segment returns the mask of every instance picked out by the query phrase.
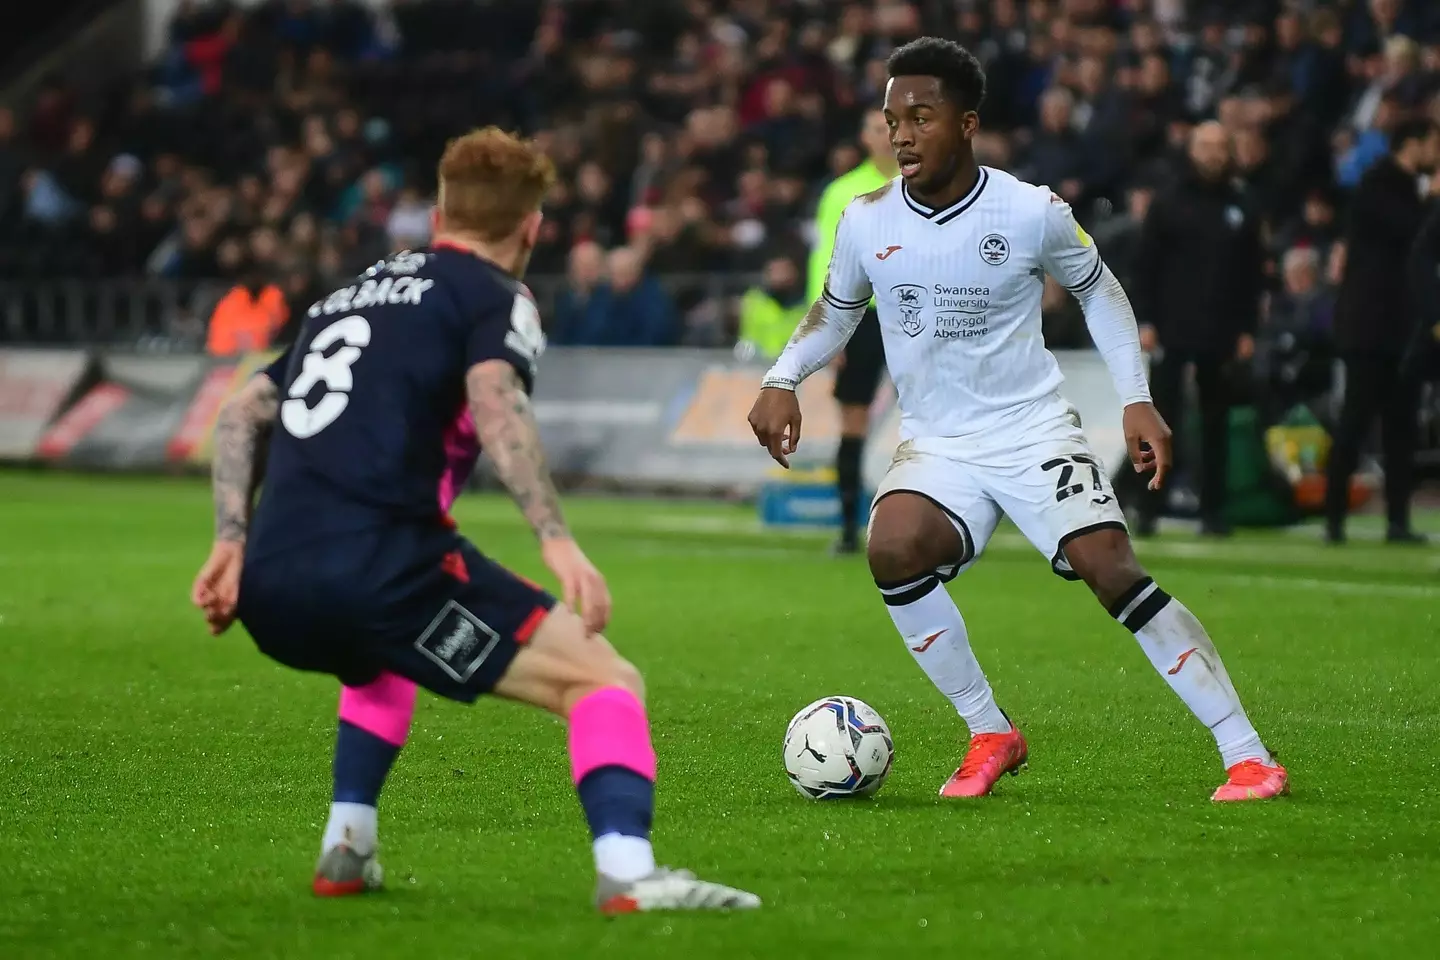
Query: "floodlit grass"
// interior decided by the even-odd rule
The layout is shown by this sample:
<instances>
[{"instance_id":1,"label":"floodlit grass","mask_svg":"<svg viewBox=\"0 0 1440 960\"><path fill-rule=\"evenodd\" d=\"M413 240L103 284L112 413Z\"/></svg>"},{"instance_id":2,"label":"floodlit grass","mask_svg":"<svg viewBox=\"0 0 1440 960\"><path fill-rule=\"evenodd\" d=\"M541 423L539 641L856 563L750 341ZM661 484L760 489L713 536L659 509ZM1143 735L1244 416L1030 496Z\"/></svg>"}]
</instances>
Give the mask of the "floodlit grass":
<instances>
[{"instance_id":1,"label":"floodlit grass","mask_svg":"<svg viewBox=\"0 0 1440 960\"><path fill-rule=\"evenodd\" d=\"M1141 548L1150 570L1208 624L1261 731L1292 771L1295 796L1277 803L1216 808L1207 797L1223 776L1210 739L1082 587L1060 581L1013 532L1002 533L980 566L951 585L1000 700L1031 739L1031 770L980 802L940 802L935 791L958 762L964 731L896 638L861 561L828 559L820 537L761 533L745 508L634 501L574 501L570 513L583 544L610 579L617 606L610 637L646 672L661 768L656 840L662 860L760 893L767 904L755 915L600 918L592 914L589 841L568 778L562 724L536 712L494 701L467 708L424 697L381 809L388 893L344 902L313 900L307 889L327 805L336 684L287 671L259 656L241 630L212 640L185 601L190 580L208 547L208 492L200 482L0 474L0 958L161 956L261 958L809 957L885 953L890 957L1424 957L1440 948L1440 857L1437 853L1440 553L1358 544L1333 552L1305 534L1247 535L1222 544L1173 537ZM832 692L859 696L883 712L895 734L898 761L890 781L874 802L810 804L787 786L779 754L784 725L798 707ZM474 496L457 509L462 528L492 556L544 580L529 534L506 502Z\"/></svg>"}]
</instances>

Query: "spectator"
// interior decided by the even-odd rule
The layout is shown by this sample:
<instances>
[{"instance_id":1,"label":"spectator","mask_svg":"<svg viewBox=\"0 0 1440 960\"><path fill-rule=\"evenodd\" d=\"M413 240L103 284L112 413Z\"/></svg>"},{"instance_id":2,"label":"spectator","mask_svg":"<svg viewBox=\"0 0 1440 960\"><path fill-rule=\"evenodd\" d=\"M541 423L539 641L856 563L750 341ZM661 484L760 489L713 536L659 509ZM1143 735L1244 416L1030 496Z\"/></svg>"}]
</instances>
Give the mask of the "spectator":
<instances>
[{"instance_id":1,"label":"spectator","mask_svg":"<svg viewBox=\"0 0 1440 960\"><path fill-rule=\"evenodd\" d=\"M1257 349L1257 372L1264 387L1263 393L1268 420L1277 420L1296 404L1308 402L1326 392L1331 384L1334 294L1322 281L1322 257L1315 247L1301 246L1287 250L1282 259L1282 289L1271 298Z\"/></svg>"},{"instance_id":2,"label":"spectator","mask_svg":"<svg viewBox=\"0 0 1440 960\"><path fill-rule=\"evenodd\" d=\"M1193 367L1200 405L1201 462L1199 483L1202 533L1227 535L1228 399L1224 368L1233 360L1251 359L1264 273L1258 220L1230 179L1232 168L1230 136L1217 121L1197 125L1190 139L1190 174L1178 186L1155 197L1144 223L1130 290L1141 325L1141 343L1153 354L1152 385L1156 406L1175 430L1182 426L1181 388L1186 367ZM1166 494L1147 491L1140 501L1137 534L1152 534Z\"/></svg>"},{"instance_id":3,"label":"spectator","mask_svg":"<svg viewBox=\"0 0 1440 960\"><path fill-rule=\"evenodd\" d=\"M1078 203L1087 188L1087 162L1084 146L1072 126L1074 98L1067 88L1053 87L1043 93L1040 102L1040 128L1030 147L1020 173L1023 178L1039 184L1047 185L1070 203Z\"/></svg>"},{"instance_id":4,"label":"spectator","mask_svg":"<svg viewBox=\"0 0 1440 960\"><path fill-rule=\"evenodd\" d=\"M24 194L24 217L32 221L50 227L58 227L77 213L78 205L62 188L53 175L43 170L31 169L22 176L22 187Z\"/></svg>"},{"instance_id":5,"label":"spectator","mask_svg":"<svg viewBox=\"0 0 1440 960\"><path fill-rule=\"evenodd\" d=\"M809 307L796 262L788 256L778 256L771 259L766 265L761 285L748 289L742 298L739 335L740 347L745 356L772 360L780 354Z\"/></svg>"},{"instance_id":6,"label":"spectator","mask_svg":"<svg viewBox=\"0 0 1440 960\"><path fill-rule=\"evenodd\" d=\"M1316 188L1308 192L1303 201L1300 218L1282 228L1277 238L1277 247L1287 250L1296 247L1308 247L1317 251L1322 265L1328 261L1331 247L1339 237L1339 229L1336 223L1334 201L1326 189Z\"/></svg>"},{"instance_id":7,"label":"spectator","mask_svg":"<svg viewBox=\"0 0 1440 960\"><path fill-rule=\"evenodd\" d=\"M387 230L391 251L423 247L429 242L431 233L431 205L422 200L418 190L409 185L401 189L387 221Z\"/></svg>"},{"instance_id":8,"label":"spectator","mask_svg":"<svg viewBox=\"0 0 1440 960\"><path fill-rule=\"evenodd\" d=\"M268 349L288 319L284 292L276 285L265 280L263 272L252 264L244 268L242 278L217 304L210 318L206 343L207 352L213 356L230 356Z\"/></svg>"},{"instance_id":9,"label":"spectator","mask_svg":"<svg viewBox=\"0 0 1440 960\"><path fill-rule=\"evenodd\" d=\"M1105 261L1125 289L1132 289L1144 222L1154 196L1154 189L1143 183L1131 186L1126 193L1126 207L1124 213L1110 217L1097 224L1092 232L1098 248L1104 250Z\"/></svg>"},{"instance_id":10,"label":"spectator","mask_svg":"<svg viewBox=\"0 0 1440 960\"><path fill-rule=\"evenodd\" d=\"M607 279L597 286L587 305L581 327L571 342L584 346L620 346L631 347L671 345L679 339L677 320L670 298L655 279L645 273L642 257L634 248L620 247L609 252L606 259Z\"/></svg>"},{"instance_id":11,"label":"spectator","mask_svg":"<svg viewBox=\"0 0 1440 960\"><path fill-rule=\"evenodd\" d=\"M1440 162L1440 128L1423 120L1402 125L1395 133L1389 154L1366 173L1356 190L1345 235L1347 258L1335 315L1336 344L1346 368L1344 403L1327 467L1327 537L1331 543L1343 542L1350 478L1356 468L1361 447L1378 412L1381 421L1385 468L1385 493L1389 542L1418 543L1424 539L1410 528L1410 506L1419 386L1401 374L1402 360L1412 337L1418 308L1409 298L1410 278L1406 267L1426 213L1418 182L1421 175L1434 174ZM1440 176L1430 176L1429 198L1440 197Z\"/></svg>"},{"instance_id":12,"label":"spectator","mask_svg":"<svg viewBox=\"0 0 1440 960\"><path fill-rule=\"evenodd\" d=\"M575 344L584 333L591 302L597 289L605 278L605 253L597 243L585 239L572 248L569 256L566 282L557 295L550 327L547 334L550 343L557 345Z\"/></svg>"}]
</instances>

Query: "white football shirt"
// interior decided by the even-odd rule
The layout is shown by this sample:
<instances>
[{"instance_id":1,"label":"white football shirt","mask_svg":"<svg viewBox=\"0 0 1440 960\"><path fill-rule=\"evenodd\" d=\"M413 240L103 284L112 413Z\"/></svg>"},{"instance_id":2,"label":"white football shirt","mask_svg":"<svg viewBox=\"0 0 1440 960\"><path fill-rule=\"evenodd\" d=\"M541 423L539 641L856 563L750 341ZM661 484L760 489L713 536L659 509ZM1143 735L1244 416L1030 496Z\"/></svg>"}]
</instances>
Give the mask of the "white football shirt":
<instances>
[{"instance_id":1,"label":"white football shirt","mask_svg":"<svg viewBox=\"0 0 1440 960\"><path fill-rule=\"evenodd\" d=\"M1028 184L1003 171L981 166L979 178L969 194L945 209L933 209L912 198L900 178L851 202L840 221L823 297L840 310L866 305L874 292L888 365L899 396L902 438L970 436L1022 421L1038 402L1058 398L1063 375L1043 342L1040 304L1046 273L1080 296L1108 275L1092 240L1076 222L1069 206L1047 188Z\"/></svg>"}]
</instances>

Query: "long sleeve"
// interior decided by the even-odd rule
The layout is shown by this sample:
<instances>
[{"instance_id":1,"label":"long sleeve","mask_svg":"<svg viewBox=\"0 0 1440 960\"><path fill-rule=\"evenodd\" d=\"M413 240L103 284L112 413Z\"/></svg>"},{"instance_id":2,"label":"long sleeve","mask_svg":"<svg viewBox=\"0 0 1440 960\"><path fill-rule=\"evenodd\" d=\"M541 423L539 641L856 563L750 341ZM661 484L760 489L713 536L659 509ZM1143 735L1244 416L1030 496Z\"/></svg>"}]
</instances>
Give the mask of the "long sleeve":
<instances>
[{"instance_id":1,"label":"long sleeve","mask_svg":"<svg viewBox=\"0 0 1440 960\"><path fill-rule=\"evenodd\" d=\"M1068 204L1055 196L1047 209L1041 249L1042 267L1074 295L1080 304L1091 336L1109 371L1123 405L1151 400L1142 355L1135 316L1124 290L1104 262L1090 237L1075 220Z\"/></svg>"},{"instance_id":2,"label":"long sleeve","mask_svg":"<svg viewBox=\"0 0 1440 960\"><path fill-rule=\"evenodd\" d=\"M825 366L842 350L861 320L872 294L872 287L861 258L857 254L848 228L850 213L848 209L835 232L833 250L817 297L762 383L766 387L777 387L792 390L807 377Z\"/></svg>"}]
</instances>

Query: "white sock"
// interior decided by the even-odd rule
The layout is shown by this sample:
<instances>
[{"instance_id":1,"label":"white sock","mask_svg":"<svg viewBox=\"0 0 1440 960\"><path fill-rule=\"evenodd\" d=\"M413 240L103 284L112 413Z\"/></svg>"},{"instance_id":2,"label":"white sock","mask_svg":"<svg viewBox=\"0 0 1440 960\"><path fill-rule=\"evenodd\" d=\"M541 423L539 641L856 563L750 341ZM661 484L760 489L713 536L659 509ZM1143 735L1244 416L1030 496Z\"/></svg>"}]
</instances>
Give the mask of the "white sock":
<instances>
[{"instance_id":1,"label":"white sock","mask_svg":"<svg viewBox=\"0 0 1440 960\"><path fill-rule=\"evenodd\" d=\"M1244 760L1257 759L1269 764L1273 760L1246 714L1216 648L1198 619L1180 602L1170 597L1148 577L1136 584L1111 610L1113 616L1134 633L1150 662L1193 713L1214 735L1226 769Z\"/></svg>"},{"instance_id":2,"label":"white sock","mask_svg":"<svg viewBox=\"0 0 1440 960\"><path fill-rule=\"evenodd\" d=\"M594 859L597 872L623 883L633 882L653 873L657 869L652 846L648 839L613 833L609 833L596 838L593 845Z\"/></svg>"},{"instance_id":3,"label":"white sock","mask_svg":"<svg viewBox=\"0 0 1440 960\"><path fill-rule=\"evenodd\" d=\"M914 658L940 692L947 697L968 726L971 734L1009 732L1013 727L997 705L988 682L969 645L966 625L957 607L936 576L932 574L901 584L878 584L892 620Z\"/></svg>"},{"instance_id":4,"label":"white sock","mask_svg":"<svg viewBox=\"0 0 1440 960\"><path fill-rule=\"evenodd\" d=\"M322 840L322 854L343 843L349 846L357 853L363 856L373 853L378 842L378 812L376 807L358 803L336 802L331 805L330 815Z\"/></svg>"}]
</instances>

